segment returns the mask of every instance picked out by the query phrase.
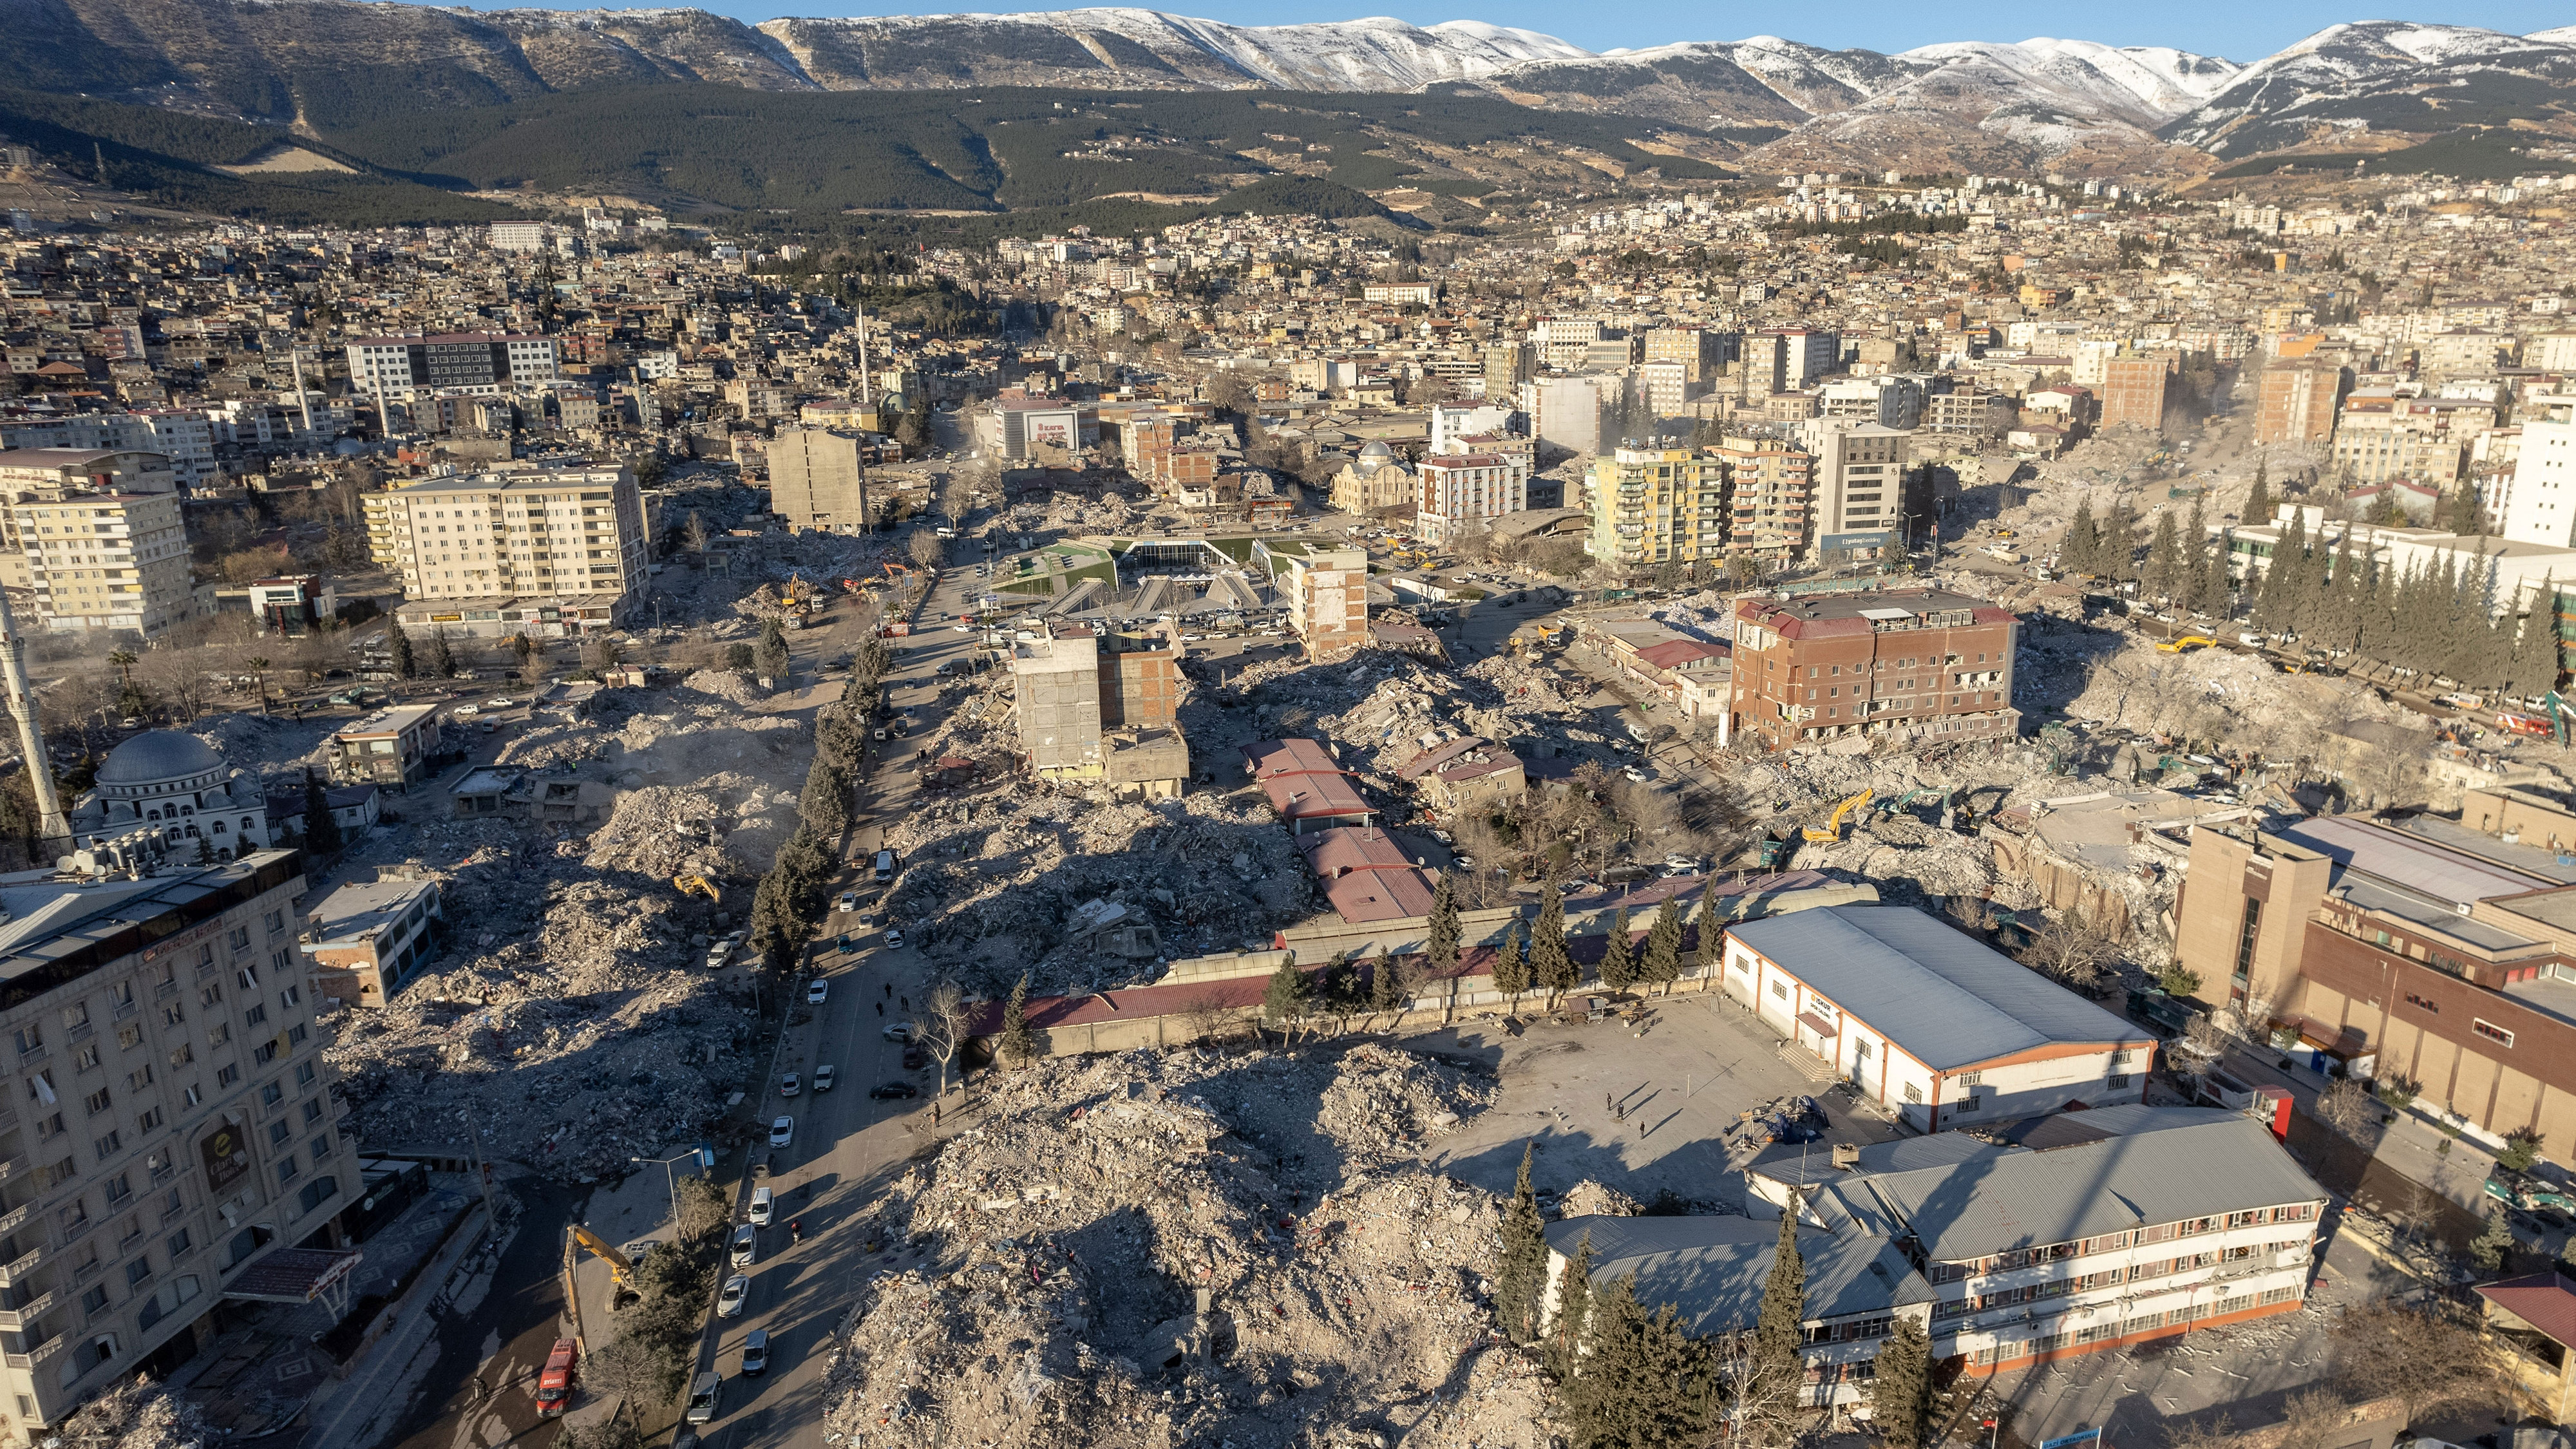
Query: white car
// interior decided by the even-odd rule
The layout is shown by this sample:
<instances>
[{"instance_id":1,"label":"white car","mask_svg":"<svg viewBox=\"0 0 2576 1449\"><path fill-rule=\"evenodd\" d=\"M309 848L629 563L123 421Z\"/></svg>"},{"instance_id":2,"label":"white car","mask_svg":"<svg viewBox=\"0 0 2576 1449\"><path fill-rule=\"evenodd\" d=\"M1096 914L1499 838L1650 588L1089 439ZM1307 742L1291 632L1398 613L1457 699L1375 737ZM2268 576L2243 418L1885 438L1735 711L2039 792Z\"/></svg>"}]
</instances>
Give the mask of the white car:
<instances>
[{"instance_id":1,"label":"white car","mask_svg":"<svg viewBox=\"0 0 2576 1449\"><path fill-rule=\"evenodd\" d=\"M883 943L887 949L902 949L904 945L904 937L901 930L889 928L884 934Z\"/></svg>"},{"instance_id":2,"label":"white car","mask_svg":"<svg viewBox=\"0 0 2576 1449\"><path fill-rule=\"evenodd\" d=\"M729 1261L733 1267L740 1268L750 1265L756 1255L758 1238L757 1229L748 1222L736 1229L731 1241Z\"/></svg>"},{"instance_id":3,"label":"white car","mask_svg":"<svg viewBox=\"0 0 2576 1449\"><path fill-rule=\"evenodd\" d=\"M737 1273L728 1278L723 1287L717 1306L717 1315L721 1318L731 1318L740 1316L746 1303L751 1280L745 1275Z\"/></svg>"},{"instance_id":4,"label":"white car","mask_svg":"<svg viewBox=\"0 0 2576 1449\"><path fill-rule=\"evenodd\" d=\"M795 1120L789 1115L780 1115L773 1120L767 1144L772 1150L786 1147L791 1143Z\"/></svg>"},{"instance_id":5,"label":"white car","mask_svg":"<svg viewBox=\"0 0 2576 1449\"><path fill-rule=\"evenodd\" d=\"M459 704L452 712L456 717L472 717L479 713L478 707L471 703Z\"/></svg>"},{"instance_id":6,"label":"white car","mask_svg":"<svg viewBox=\"0 0 2576 1449\"><path fill-rule=\"evenodd\" d=\"M779 1090L780 1096L791 1098L797 1095L800 1089L800 1078L797 1073L789 1072L782 1077Z\"/></svg>"},{"instance_id":7,"label":"white car","mask_svg":"<svg viewBox=\"0 0 2576 1449\"><path fill-rule=\"evenodd\" d=\"M828 1063L817 1067L814 1074L813 1089L816 1093L830 1092L836 1080L836 1068Z\"/></svg>"},{"instance_id":8,"label":"white car","mask_svg":"<svg viewBox=\"0 0 2576 1449\"><path fill-rule=\"evenodd\" d=\"M820 1005L826 1001L828 993L828 981L821 979L817 979L809 983L806 994L806 1000L809 1005Z\"/></svg>"},{"instance_id":9,"label":"white car","mask_svg":"<svg viewBox=\"0 0 2576 1449\"><path fill-rule=\"evenodd\" d=\"M838 909L844 913L856 913L859 909L859 897L855 891L841 893L838 902ZM882 738L882 730L879 737Z\"/></svg>"},{"instance_id":10,"label":"white car","mask_svg":"<svg viewBox=\"0 0 2576 1449\"><path fill-rule=\"evenodd\" d=\"M882 1034L885 1040L900 1043L910 1043L913 1039L913 1030L909 1023L895 1023L885 1028Z\"/></svg>"}]
</instances>

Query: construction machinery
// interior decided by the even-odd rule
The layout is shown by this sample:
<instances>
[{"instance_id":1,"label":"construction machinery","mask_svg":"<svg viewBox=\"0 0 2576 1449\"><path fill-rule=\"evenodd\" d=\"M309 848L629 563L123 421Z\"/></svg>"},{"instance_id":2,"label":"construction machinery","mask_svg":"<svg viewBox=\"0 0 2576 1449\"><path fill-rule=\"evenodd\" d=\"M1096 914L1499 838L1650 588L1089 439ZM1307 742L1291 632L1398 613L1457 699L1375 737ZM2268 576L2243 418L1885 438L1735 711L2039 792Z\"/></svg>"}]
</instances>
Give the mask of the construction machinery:
<instances>
[{"instance_id":1,"label":"construction machinery","mask_svg":"<svg viewBox=\"0 0 2576 1449\"><path fill-rule=\"evenodd\" d=\"M881 561L881 567L890 579L907 579L915 572L910 565L891 560Z\"/></svg>"},{"instance_id":2,"label":"construction machinery","mask_svg":"<svg viewBox=\"0 0 2576 1449\"><path fill-rule=\"evenodd\" d=\"M1892 801L1881 801L1875 807L1876 813L1888 817L1904 814L1917 799L1935 796L1941 792L1932 788L1919 786L1907 791L1905 795Z\"/></svg>"},{"instance_id":3,"label":"construction machinery","mask_svg":"<svg viewBox=\"0 0 2576 1449\"><path fill-rule=\"evenodd\" d=\"M567 1260L574 1258L574 1245L587 1250L608 1264L615 1287L619 1289L633 1289L634 1263L622 1252L578 1222L569 1225L570 1242L567 1247Z\"/></svg>"},{"instance_id":4,"label":"construction machinery","mask_svg":"<svg viewBox=\"0 0 2576 1449\"><path fill-rule=\"evenodd\" d=\"M1393 560L1398 567L1429 567L1434 559L1429 552L1421 549L1399 549L1393 552Z\"/></svg>"},{"instance_id":5,"label":"construction machinery","mask_svg":"<svg viewBox=\"0 0 2576 1449\"><path fill-rule=\"evenodd\" d=\"M2541 1182L2516 1176L2508 1176L2501 1172L2486 1179L2483 1185L2484 1194L2510 1206L2527 1212L2545 1209L2576 1216L2576 1199Z\"/></svg>"},{"instance_id":6,"label":"construction machinery","mask_svg":"<svg viewBox=\"0 0 2576 1449\"><path fill-rule=\"evenodd\" d=\"M1842 827L1847 817L1854 811L1866 806L1874 796L1874 790L1866 789L1838 803L1825 825L1806 827L1802 837L1809 842L1832 843L1840 840Z\"/></svg>"},{"instance_id":7,"label":"construction machinery","mask_svg":"<svg viewBox=\"0 0 2576 1449\"><path fill-rule=\"evenodd\" d=\"M2206 647L2215 647L2219 641L2209 637L2198 635L2185 635L2160 643L2155 647L2161 652L2178 654L2189 652L2194 649Z\"/></svg>"},{"instance_id":8,"label":"construction machinery","mask_svg":"<svg viewBox=\"0 0 2576 1449\"><path fill-rule=\"evenodd\" d=\"M675 877L673 881L674 888L682 895L700 894L714 904L721 906L721 890L704 876L693 874L683 874Z\"/></svg>"}]
</instances>

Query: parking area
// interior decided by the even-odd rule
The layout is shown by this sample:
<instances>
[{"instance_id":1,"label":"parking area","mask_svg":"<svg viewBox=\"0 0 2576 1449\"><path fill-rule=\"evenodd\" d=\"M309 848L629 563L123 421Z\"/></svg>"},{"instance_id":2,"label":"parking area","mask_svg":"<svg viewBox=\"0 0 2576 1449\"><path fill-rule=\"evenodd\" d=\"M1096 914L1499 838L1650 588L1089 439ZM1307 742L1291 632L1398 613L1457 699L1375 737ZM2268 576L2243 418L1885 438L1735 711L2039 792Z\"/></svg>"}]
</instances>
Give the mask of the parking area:
<instances>
[{"instance_id":1,"label":"parking area","mask_svg":"<svg viewBox=\"0 0 2576 1449\"><path fill-rule=\"evenodd\" d=\"M1499 1072L1500 1099L1458 1135L1441 1138L1429 1161L1444 1171L1499 1193L1511 1191L1525 1141L1537 1143L1532 1182L1541 1192L1560 1193L1587 1179L1614 1185L1645 1202L1664 1192L1711 1208L1741 1202L1740 1164L1750 1153L1730 1147L1727 1136L1743 1112L1759 1111L1783 1097L1811 1095L1825 1111L1831 1141L1870 1143L1902 1135L1891 1120L1855 1110L1845 1097L1827 1093L1779 1051L1779 1039L1724 996L1692 992L1649 1002L1644 1025L1614 1019L1591 1023L1529 1022L1516 1037L1497 1021L1476 1022L1409 1040L1419 1050L1478 1061Z\"/></svg>"}]
</instances>

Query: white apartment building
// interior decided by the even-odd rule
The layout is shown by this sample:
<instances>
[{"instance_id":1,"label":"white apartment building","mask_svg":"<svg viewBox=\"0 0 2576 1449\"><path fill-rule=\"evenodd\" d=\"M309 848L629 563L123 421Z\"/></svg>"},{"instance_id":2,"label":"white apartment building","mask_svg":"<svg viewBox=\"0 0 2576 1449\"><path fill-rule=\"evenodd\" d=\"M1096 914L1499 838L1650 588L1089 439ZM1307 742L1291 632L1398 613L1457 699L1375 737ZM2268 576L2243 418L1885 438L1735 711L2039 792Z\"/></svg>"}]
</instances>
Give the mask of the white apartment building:
<instances>
[{"instance_id":1,"label":"white apartment building","mask_svg":"<svg viewBox=\"0 0 2576 1449\"><path fill-rule=\"evenodd\" d=\"M415 391L492 396L506 390L549 386L559 379L559 355L557 339L541 336L487 333L457 333L357 338L344 348L354 388L361 393L406 396Z\"/></svg>"},{"instance_id":2,"label":"white apartment building","mask_svg":"<svg viewBox=\"0 0 2576 1449\"><path fill-rule=\"evenodd\" d=\"M1289 623L1311 660L1341 658L1368 643L1367 556L1362 549L1330 546L1304 539L1256 539L1253 560L1266 569L1288 603Z\"/></svg>"},{"instance_id":3,"label":"white apartment building","mask_svg":"<svg viewBox=\"0 0 2576 1449\"><path fill-rule=\"evenodd\" d=\"M1522 460L1515 456L1475 453L1428 457L1418 466L1419 496L1416 530L1434 543L1447 541L1470 523L1488 521L1526 507L1527 474Z\"/></svg>"},{"instance_id":4,"label":"white apartment building","mask_svg":"<svg viewBox=\"0 0 2576 1449\"><path fill-rule=\"evenodd\" d=\"M179 495L166 458L155 451L36 449L0 453L0 533L9 552L0 555L0 583L31 590L45 628L129 631L150 637L213 608L210 590L201 600L191 573Z\"/></svg>"},{"instance_id":5,"label":"white apartment building","mask_svg":"<svg viewBox=\"0 0 2576 1449\"><path fill-rule=\"evenodd\" d=\"M1847 418L1909 433L1921 424L1925 393L1920 380L1908 375L1878 375L1865 377L1839 379L1823 384L1818 393L1821 416L1832 418Z\"/></svg>"},{"instance_id":6,"label":"white apartment building","mask_svg":"<svg viewBox=\"0 0 2576 1449\"><path fill-rule=\"evenodd\" d=\"M1507 431L1514 416L1510 398L1499 403L1459 404L1433 404L1428 408L1429 454L1438 455L1471 450L1457 446L1460 439Z\"/></svg>"},{"instance_id":7,"label":"white apartment building","mask_svg":"<svg viewBox=\"0 0 2576 1449\"><path fill-rule=\"evenodd\" d=\"M1659 419L1680 414L1686 407L1691 390L1690 366L1680 360L1649 360L1638 366L1636 372L1639 389L1652 415Z\"/></svg>"},{"instance_id":8,"label":"white apartment building","mask_svg":"<svg viewBox=\"0 0 2576 1449\"><path fill-rule=\"evenodd\" d=\"M219 482L221 475L214 456L214 424L204 412L154 409L137 415L150 436L147 446L168 458L173 475L183 488Z\"/></svg>"},{"instance_id":9,"label":"white apartment building","mask_svg":"<svg viewBox=\"0 0 2576 1449\"><path fill-rule=\"evenodd\" d=\"M489 231L489 244L494 250L521 253L538 253L546 248L546 226L538 222L501 222L491 224Z\"/></svg>"},{"instance_id":10,"label":"white apartment building","mask_svg":"<svg viewBox=\"0 0 2576 1449\"><path fill-rule=\"evenodd\" d=\"M641 596L650 553L640 492L632 474L623 467L586 466L427 479L370 499L371 553L380 549L403 575L408 602L399 611L406 627L501 636L524 628L550 636L608 628L627 620Z\"/></svg>"},{"instance_id":11,"label":"white apartment building","mask_svg":"<svg viewBox=\"0 0 2576 1449\"><path fill-rule=\"evenodd\" d=\"M2551 394L2531 397L2520 408L2521 438L2514 474L2503 507L2503 533L2507 540L2558 547L2576 546L2576 395Z\"/></svg>"},{"instance_id":12,"label":"white apartment building","mask_svg":"<svg viewBox=\"0 0 2576 1449\"><path fill-rule=\"evenodd\" d=\"M1816 554L1847 552L1865 556L1903 543L1902 491L1910 434L1902 430L1844 417L1818 417L1798 425L1798 443L1814 456L1808 517L1811 549Z\"/></svg>"},{"instance_id":13,"label":"white apartment building","mask_svg":"<svg viewBox=\"0 0 2576 1449\"><path fill-rule=\"evenodd\" d=\"M0 1108L0 1157L9 1167L0 1205L0 1436L40 1440L82 1401L140 1371L159 1378L215 1340L213 1312L230 1292L330 1296L360 1255L338 1249L334 1217L360 1181L312 1022L314 1006L297 951L294 900L306 887L294 852L262 850L230 863L128 876L115 850L92 855L99 870L80 880L40 871L0 877L2 972L16 985L0 1013L0 1036L14 1045L8 1108Z\"/></svg>"},{"instance_id":14,"label":"white apartment building","mask_svg":"<svg viewBox=\"0 0 2576 1449\"><path fill-rule=\"evenodd\" d=\"M1598 317L1564 316L1540 319L1532 328L1529 340L1542 365L1556 371L1569 372L1583 369L1590 347L1608 335L1607 325Z\"/></svg>"}]
</instances>

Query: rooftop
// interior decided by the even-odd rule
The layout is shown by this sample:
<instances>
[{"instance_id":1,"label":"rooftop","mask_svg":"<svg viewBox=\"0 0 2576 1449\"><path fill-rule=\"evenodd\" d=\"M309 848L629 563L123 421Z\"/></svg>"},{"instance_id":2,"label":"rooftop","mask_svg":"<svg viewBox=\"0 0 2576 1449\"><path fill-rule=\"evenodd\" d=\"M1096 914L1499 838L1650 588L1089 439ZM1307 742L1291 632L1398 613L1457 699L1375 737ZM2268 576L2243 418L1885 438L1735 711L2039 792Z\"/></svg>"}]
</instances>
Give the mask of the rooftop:
<instances>
[{"instance_id":1,"label":"rooftop","mask_svg":"<svg viewBox=\"0 0 2576 1449\"><path fill-rule=\"evenodd\" d=\"M1778 1224L1736 1216L1680 1217L1587 1215L1547 1223L1543 1232L1550 1248L1572 1259L1588 1236L1592 1252L1592 1281L1604 1284L1630 1272L1637 1274L1636 1295L1643 1304L1674 1303L1682 1326L1697 1338L1751 1327L1757 1320L1780 1234ZM1812 1321L1885 1311L1890 1305L1929 1302L1933 1293L1889 1240L1801 1227L1796 1234L1805 1269L1803 1319Z\"/></svg>"},{"instance_id":2,"label":"rooftop","mask_svg":"<svg viewBox=\"0 0 2576 1449\"><path fill-rule=\"evenodd\" d=\"M424 897L436 895L436 884L421 880L383 880L343 884L309 911L310 945L363 942L399 924L402 916Z\"/></svg>"}]
</instances>

